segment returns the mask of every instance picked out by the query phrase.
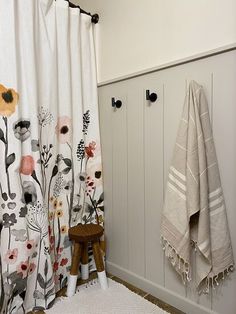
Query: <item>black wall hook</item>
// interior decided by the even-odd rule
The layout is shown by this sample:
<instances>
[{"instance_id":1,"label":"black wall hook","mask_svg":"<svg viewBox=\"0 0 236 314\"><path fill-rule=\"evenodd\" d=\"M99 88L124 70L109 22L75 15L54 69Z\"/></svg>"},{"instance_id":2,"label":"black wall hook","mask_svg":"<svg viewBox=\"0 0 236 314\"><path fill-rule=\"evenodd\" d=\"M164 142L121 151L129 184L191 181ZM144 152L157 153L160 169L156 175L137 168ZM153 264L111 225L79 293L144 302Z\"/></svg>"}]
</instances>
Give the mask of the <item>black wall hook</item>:
<instances>
[{"instance_id":1,"label":"black wall hook","mask_svg":"<svg viewBox=\"0 0 236 314\"><path fill-rule=\"evenodd\" d=\"M155 102L156 101L158 97L156 93L151 93L150 95L150 90L146 90L146 100L149 100L151 102Z\"/></svg>"},{"instance_id":2,"label":"black wall hook","mask_svg":"<svg viewBox=\"0 0 236 314\"><path fill-rule=\"evenodd\" d=\"M121 108L122 104L122 101L120 100L115 100L114 96L113 98L112 96L112 106L113 108L117 108L117 109Z\"/></svg>"}]
</instances>

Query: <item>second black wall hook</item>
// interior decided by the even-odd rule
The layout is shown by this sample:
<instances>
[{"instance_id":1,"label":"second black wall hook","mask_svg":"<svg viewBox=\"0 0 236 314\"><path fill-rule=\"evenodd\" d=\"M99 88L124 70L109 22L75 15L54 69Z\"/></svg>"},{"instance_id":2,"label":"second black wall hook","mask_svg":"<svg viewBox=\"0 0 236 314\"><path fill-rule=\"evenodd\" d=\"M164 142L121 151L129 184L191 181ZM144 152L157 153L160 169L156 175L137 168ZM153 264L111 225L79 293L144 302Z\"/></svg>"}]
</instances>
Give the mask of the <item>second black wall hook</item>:
<instances>
[{"instance_id":1,"label":"second black wall hook","mask_svg":"<svg viewBox=\"0 0 236 314\"><path fill-rule=\"evenodd\" d=\"M120 100L115 100L114 96L113 98L112 96L112 106L113 108L117 108L117 109L121 108L122 104L122 101Z\"/></svg>"},{"instance_id":2,"label":"second black wall hook","mask_svg":"<svg viewBox=\"0 0 236 314\"><path fill-rule=\"evenodd\" d=\"M150 90L146 90L146 100L149 100L151 102L155 102L156 101L158 97L156 93L150 93Z\"/></svg>"}]
</instances>

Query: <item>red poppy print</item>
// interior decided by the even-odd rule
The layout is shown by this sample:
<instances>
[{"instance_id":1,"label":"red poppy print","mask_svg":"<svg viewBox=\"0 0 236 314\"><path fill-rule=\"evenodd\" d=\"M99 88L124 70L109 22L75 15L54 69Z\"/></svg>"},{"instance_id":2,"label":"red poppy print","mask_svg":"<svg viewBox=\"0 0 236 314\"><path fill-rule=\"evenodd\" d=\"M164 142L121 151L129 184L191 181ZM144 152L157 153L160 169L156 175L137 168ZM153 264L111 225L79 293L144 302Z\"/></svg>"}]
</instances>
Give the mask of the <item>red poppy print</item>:
<instances>
[{"instance_id":1,"label":"red poppy print","mask_svg":"<svg viewBox=\"0 0 236 314\"><path fill-rule=\"evenodd\" d=\"M21 161L19 172L22 174L27 175L32 175L33 172L35 168L35 163L33 157L29 155L25 156L22 156Z\"/></svg>"},{"instance_id":2,"label":"red poppy print","mask_svg":"<svg viewBox=\"0 0 236 314\"><path fill-rule=\"evenodd\" d=\"M22 275L23 280L26 276L27 277L28 270L29 266L28 261L24 261L26 262L21 262L17 267L17 273L21 273Z\"/></svg>"},{"instance_id":3,"label":"red poppy print","mask_svg":"<svg viewBox=\"0 0 236 314\"><path fill-rule=\"evenodd\" d=\"M16 248L12 250L9 249L5 255L4 259L7 264L14 264L16 262L18 255L18 249Z\"/></svg>"},{"instance_id":4,"label":"red poppy print","mask_svg":"<svg viewBox=\"0 0 236 314\"><path fill-rule=\"evenodd\" d=\"M60 266L64 266L68 263L68 259L67 258L63 258L60 263Z\"/></svg>"},{"instance_id":5,"label":"red poppy print","mask_svg":"<svg viewBox=\"0 0 236 314\"><path fill-rule=\"evenodd\" d=\"M96 142L92 141L93 142L89 143L89 145L85 147L85 151L88 157L90 158L94 157L94 152L96 148Z\"/></svg>"}]
</instances>

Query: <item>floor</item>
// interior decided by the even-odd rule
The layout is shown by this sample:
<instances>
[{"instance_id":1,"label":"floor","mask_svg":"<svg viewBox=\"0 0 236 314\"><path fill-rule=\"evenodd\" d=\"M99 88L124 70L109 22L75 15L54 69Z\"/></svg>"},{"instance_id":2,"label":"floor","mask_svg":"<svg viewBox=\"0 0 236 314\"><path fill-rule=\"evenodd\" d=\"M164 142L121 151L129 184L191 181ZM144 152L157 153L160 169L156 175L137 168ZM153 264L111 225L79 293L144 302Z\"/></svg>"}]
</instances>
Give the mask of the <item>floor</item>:
<instances>
[{"instance_id":1,"label":"floor","mask_svg":"<svg viewBox=\"0 0 236 314\"><path fill-rule=\"evenodd\" d=\"M124 281L117 277L110 274L108 274L108 277L115 281L124 285L130 290L135 293L146 299L171 314L184 314L183 312L162 301L155 297L150 294L149 294L138 288L137 288L130 284ZM66 288L64 288L57 293L57 297L64 296L66 296ZM90 274L90 276L89 280L91 280L97 278L97 276L96 272L94 272ZM39 311L35 312L28 312L27 314L42 314L46 313L42 311ZM86 282L79 279L78 281L78 285L82 285Z\"/></svg>"}]
</instances>

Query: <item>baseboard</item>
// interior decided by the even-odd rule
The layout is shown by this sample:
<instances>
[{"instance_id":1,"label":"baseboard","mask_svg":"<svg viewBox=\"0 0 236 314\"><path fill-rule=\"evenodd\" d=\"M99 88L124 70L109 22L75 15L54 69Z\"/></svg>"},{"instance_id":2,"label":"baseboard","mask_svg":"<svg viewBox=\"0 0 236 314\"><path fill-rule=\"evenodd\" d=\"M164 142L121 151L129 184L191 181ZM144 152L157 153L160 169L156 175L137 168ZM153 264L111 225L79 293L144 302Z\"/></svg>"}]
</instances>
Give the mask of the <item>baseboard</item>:
<instances>
[{"instance_id":1,"label":"baseboard","mask_svg":"<svg viewBox=\"0 0 236 314\"><path fill-rule=\"evenodd\" d=\"M200 305L169 290L164 287L150 281L142 277L111 262L106 261L106 268L108 272L137 287L149 293L167 303L179 309L187 314L217 314L217 313Z\"/></svg>"}]
</instances>

